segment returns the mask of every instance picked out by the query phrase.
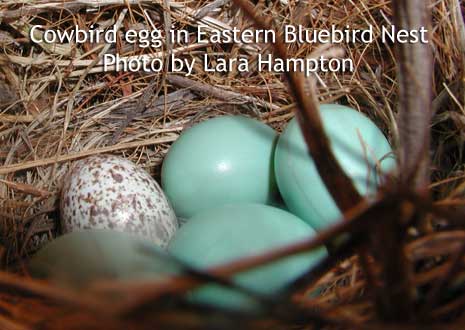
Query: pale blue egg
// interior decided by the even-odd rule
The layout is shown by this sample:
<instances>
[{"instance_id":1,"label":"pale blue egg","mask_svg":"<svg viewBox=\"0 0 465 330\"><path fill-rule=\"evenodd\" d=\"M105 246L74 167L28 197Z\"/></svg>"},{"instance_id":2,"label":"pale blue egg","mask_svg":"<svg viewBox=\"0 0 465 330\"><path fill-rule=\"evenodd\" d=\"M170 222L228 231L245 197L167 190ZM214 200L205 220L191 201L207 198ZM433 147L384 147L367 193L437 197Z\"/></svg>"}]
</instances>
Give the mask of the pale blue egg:
<instances>
[{"instance_id":1,"label":"pale blue egg","mask_svg":"<svg viewBox=\"0 0 465 330\"><path fill-rule=\"evenodd\" d=\"M182 226L168 246L168 251L181 260L191 266L203 270L247 257L258 255L275 249L313 237L316 233L310 226L300 219L289 213L280 209L265 205L253 204L238 204L215 208L199 213ZM291 283L313 267L328 254L324 247L317 250L290 257L238 274L233 278L235 283L256 293L266 296L273 296L281 292ZM216 285L208 285L194 291L191 296L194 301L213 306L235 310L248 311L256 310L258 306L257 301L241 292Z\"/></svg>"},{"instance_id":2,"label":"pale blue egg","mask_svg":"<svg viewBox=\"0 0 465 330\"><path fill-rule=\"evenodd\" d=\"M273 168L275 143L277 139L277 133L270 127L256 120L242 116L223 116L207 120L188 129L173 143L163 163L162 172L162 185L168 198L171 202L178 217L183 218L189 218L201 211L214 207L231 203L257 203L270 204L274 202L278 192L275 181Z\"/></svg>"},{"instance_id":3,"label":"pale blue egg","mask_svg":"<svg viewBox=\"0 0 465 330\"><path fill-rule=\"evenodd\" d=\"M153 243L127 233L109 230L93 230L76 231L62 236L49 243L35 254L31 259L29 266L31 273L34 277L45 278L59 285L72 288L83 288L97 281L110 280L156 279L163 280L179 271L177 264L163 251Z\"/></svg>"},{"instance_id":4,"label":"pale blue egg","mask_svg":"<svg viewBox=\"0 0 465 330\"><path fill-rule=\"evenodd\" d=\"M356 188L362 195L371 196L376 192L383 175L395 168L395 162L390 144L377 126L366 116L348 107L334 104L328 104L320 106L320 112L324 127L334 153L341 166L352 180ZM341 218L342 214L328 191L319 175L314 162L309 154L300 127L294 118L288 125L279 139L275 154L275 167L277 183L282 196L287 206L291 212L304 220L318 231L326 228Z\"/></svg>"}]
</instances>

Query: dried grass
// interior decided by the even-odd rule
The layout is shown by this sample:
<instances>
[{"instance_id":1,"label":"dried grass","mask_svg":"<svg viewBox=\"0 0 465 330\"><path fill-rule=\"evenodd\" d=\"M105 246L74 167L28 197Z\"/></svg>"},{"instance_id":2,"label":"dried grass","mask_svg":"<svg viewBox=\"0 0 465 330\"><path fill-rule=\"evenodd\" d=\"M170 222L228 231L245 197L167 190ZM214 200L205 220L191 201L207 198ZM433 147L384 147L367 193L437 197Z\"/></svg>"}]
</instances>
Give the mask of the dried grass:
<instances>
[{"instance_id":1,"label":"dried grass","mask_svg":"<svg viewBox=\"0 0 465 330\"><path fill-rule=\"evenodd\" d=\"M187 276L165 287L147 284L134 285L120 284L116 286L120 293L130 292L131 299L118 306L60 290L9 272L22 273L21 261L59 233L57 200L62 178L71 162L85 156L107 152L119 154L138 163L157 177L164 154L182 130L196 122L226 113L242 113L259 119L280 130L293 115L295 105L281 76L273 73L207 73L197 67L193 77L136 73L103 72L101 56L104 51L129 56L159 57L165 54L118 43L116 47L95 44L39 46L31 43L25 32L32 23L63 29L76 25L87 26L98 23L107 26L119 22L126 27L149 28L148 16L162 28L168 12L171 22L180 28L205 24L213 28L249 27L253 25L243 12L228 1L199 1L181 2L136 0L2 1L0 6L0 166L0 260L5 272L0 274L0 329L101 329L103 323L105 329L204 328L278 328L315 329L322 327L369 329L429 329L465 326L463 285L447 298L436 297L425 311L428 322L420 326L399 324L387 325L380 322L375 309L367 269L376 275L379 271L378 261L370 257L362 258L348 250L333 257L313 275L314 279L296 287L293 298L298 307L286 308L286 296L273 312L259 320L178 304L165 306L162 293L176 294L200 282ZM465 178L463 166L465 107L465 45L462 1L444 0L433 3L434 81L432 144L433 198L430 221L420 227L409 227L409 241L404 248L407 259L414 267L411 280L412 288L429 288L443 278L442 289L458 283L464 275L462 246L465 235L463 216ZM394 146L399 146L399 131L395 120L398 101L394 53L391 46L376 42L370 45L345 45L345 50L358 66L353 74L321 74L316 83L318 97L321 103L340 102L350 105L371 117L387 135ZM275 27L291 23L327 29L333 24L340 27L365 28L372 23L376 32L393 20L389 1L312 1L258 1L265 16L272 17ZM270 45L201 45L194 43L187 45L169 45L180 56L201 58L203 52L220 54L228 58L240 54L253 60L259 52L271 52ZM311 242L269 255L270 259L329 240L337 231L366 229L373 218L356 218L362 206L354 211L355 222L342 225ZM290 45L287 50L291 56L310 56L319 45ZM212 273L222 277L261 261L253 259ZM325 295L311 300L303 294L316 286L325 287ZM380 201L378 212L392 204ZM355 246L355 240L347 248Z\"/></svg>"}]
</instances>

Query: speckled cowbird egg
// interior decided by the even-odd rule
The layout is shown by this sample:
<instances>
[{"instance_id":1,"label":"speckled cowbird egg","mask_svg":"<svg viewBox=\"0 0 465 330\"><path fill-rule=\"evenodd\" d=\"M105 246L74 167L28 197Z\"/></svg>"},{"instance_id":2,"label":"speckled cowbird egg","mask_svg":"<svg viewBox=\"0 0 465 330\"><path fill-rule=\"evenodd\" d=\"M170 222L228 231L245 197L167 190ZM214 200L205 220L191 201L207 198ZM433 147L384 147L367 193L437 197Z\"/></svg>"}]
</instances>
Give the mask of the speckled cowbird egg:
<instances>
[{"instance_id":1,"label":"speckled cowbird egg","mask_svg":"<svg viewBox=\"0 0 465 330\"><path fill-rule=\"evenodd\" d=\"M178 223L175 214L163 192L157 183L147 172L130 161L113 155L98 155L77 161L66 176L62 190L60 207L62 228L65 233L85 229L111 229L123 232L133 233L150 240L162 247L166 245L177 229Z\"/></svg>"}]
</instances>

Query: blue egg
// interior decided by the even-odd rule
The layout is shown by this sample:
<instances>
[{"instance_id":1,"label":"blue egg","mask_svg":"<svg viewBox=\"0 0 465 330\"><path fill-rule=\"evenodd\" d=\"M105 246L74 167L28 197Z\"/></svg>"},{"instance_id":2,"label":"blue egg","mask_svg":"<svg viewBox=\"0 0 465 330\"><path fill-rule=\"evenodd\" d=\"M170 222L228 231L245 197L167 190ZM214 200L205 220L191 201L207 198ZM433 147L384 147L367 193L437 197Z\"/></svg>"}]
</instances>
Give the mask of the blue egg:
<instances>
[{"instance_id":1,"label":"blue egg","mask_svg":"<svg viewBox=\"0 0 465 330\"><path fill-rule=\"evenodd\" d=\"M49 243L35 254L31 259L29 266L32 276L47 279L61 286L77 289L86 287L95 282L105 280L133 280L140 279L163 280L179 272L178 264L156 245L150 241L143 240L131 234L109 230L100 230L99 229L77 231L61 236Z\"/></svg>"},{"instance_id":2,"label":"blue egg","mask_svg":"<svg viewBox=\"0 0 465 330\"><path fill-rule=\"evenodd\" d=\"M395 168L395 162L390 145L384 135L374 123L364 115L348 107L334 104L329 104L320 106L320 112L324 128L328 137L335 156L342 167L352 180L356 188L362 195L369 196L376 192L383 175ZM298 122L294 118L288 125L279 139L275 153L275 166L276 180L282 196L289 210L312 226L316 231L323 230L340 219L342 214L324 184L310 155Z\"/></svg>"},{"instance_id":3,"label":"blue egg","mask_svg":"<svg viewBox=\"0 0 465 330\"><path fill-rule=\"evenodd\" d=\"M215 208L199 213L182 226L168 246L168 251L185 263L200 270L204 270L243 258L262 254L271 250L308 239L315 235L315 231L305 222L293 215L280 209L265 205L255 204L237 204ZM256 293L269 297L280 293L292 282L309 270L327 255L326 248L320 248L313 251L285 258L275 262L240 273L233 277L235 283ZM256 300L241 292L216 285L208 285L192 292L191 299L200 303L222 308L244 311L255 311L259 308Z\"/></svg>"},{"instance_id":4,"label":"blue egg","mask_svg":"<svg viewBox=\"0 0 465 330\"><path fill-rule=\"evenodd\" d=\"M274 162L274 153L277 137L277 133L270 127L259 121L242 116L222 116L207 120L192 127L182 133L178 140L173 143L163 163L162 172L162 186L178 217L188 219L197 213L213 207L234 203L255 203L270 204L274 203L279 193L276 185L273 166Z\"/></svg>"}]
</instances>

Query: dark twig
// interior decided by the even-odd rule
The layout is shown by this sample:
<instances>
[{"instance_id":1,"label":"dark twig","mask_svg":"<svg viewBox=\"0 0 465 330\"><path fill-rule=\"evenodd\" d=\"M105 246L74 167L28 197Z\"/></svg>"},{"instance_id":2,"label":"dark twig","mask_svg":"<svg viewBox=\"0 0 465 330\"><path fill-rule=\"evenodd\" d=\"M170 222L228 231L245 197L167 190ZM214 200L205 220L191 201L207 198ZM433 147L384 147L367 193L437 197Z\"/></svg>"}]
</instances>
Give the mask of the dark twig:
<instances>
[{"instance_id":1,"label":"dark twig","mask_svg":"<svg viewBox=\"0 0 465 330\"><path fill-rule=\"evenodd\" d=\"M232 91L227 90L216 86L212 86L208 84L203 83L199 81L178 75L171 74L167 76L166 80L170 83L179 87L188 89L188 90L201 95L205 96L209 96L214 98L232 103L242 104L246 103L255 104L259 105L274 111L282 109L280 107L271 103L265 101L259 98Z\"/></svg>"},{"instance_id":2,"label":"dark twig","mask_svg":"<svg viewBox=\"0 0 465 330\"><path fill-rule=\"evenodd\" d=\"M423 190L429 182L429 154L432 90L432 57L430 45L420 43L396 43L396 51L398 63L399 99L400 97L398 124L400 135L399 157L400 165L401 186L416 190ZM410 271L403 248L405 241L406 225L402 222L414 219L418 221L424 217L424 213L419 211L411 203L405 202L397 206L388 214L382 215L382 219L373 238L373 246L374 254L380 257L382 268L382 285L376 291L377 310L381 318L391 321L400 321L409 320L412 316L413 296L409 279ZM418 30L423 27L429 28L430 24L430 16L427 2L420 0L394 0L392 4L396 29ZM394 221L387 220L394 217Z\"/></svg>"},{"instance_id":3,"label":"dark twig","mask_svg":"<svg viewBox=\"0 0 465 330\"><path fill-rule=\"evenodd\" d=\"M427 319L430 315L428 314L431 309L435 307L436 301L440 298L442 293L447 289L448 285L454 277L461 269L463 261L463 257L465 254L465 243L462 243L460 247L453 257L451 263L448 268L446 272L439 280L428 295L425 303L422 307L420 314L420 319Z\"/></svg>"},{"instance_id":4,"label":"dark twig","mask_svg":"<svg viewBox=\"0 0 465 330\"><path fill-rule=\"evenodd\" d=\"M397 74L399 83L399 108L398 123L400 138L400 149L399 153L400 167L400 173L405 184L412 184L416 188L423 188L429 184L429 154L430 132L432 101L432 52L430 44L416 43L396 43L396 54L398 62ZM417 30L422 27L430 28L431 24L430 12L427 1L419 0L394 0L392 4L394 15L394 21L397 29Z\"/></svg>"},{"instance_id":5,"label":"dark twig","mask_svg":"<svg viewBox=\"0 0 465 330\"><path fill-rule=\"evenodd\" d=\"M318 103L313 88L308 90L305 86L303 74L295 72L285 72L285 76L289 84L289 89L296 101L297 105L297 117L310 153L314 161L319 174L339 208L344 212L360 202L362 198L356 189L352 181L344 171L335 157L331 149L329 141L324 131L318 108ZM258 15L260 11L253 7L249 1L243 0L234 0L234 3L240 7L254 22L257 27L265 30L270 29L271 24L269 18ZM278 37L273 49L277 57L283 59L287 59L287 49L282 39Z\"/></svg>"}]
</instances>

